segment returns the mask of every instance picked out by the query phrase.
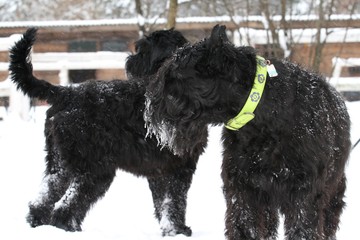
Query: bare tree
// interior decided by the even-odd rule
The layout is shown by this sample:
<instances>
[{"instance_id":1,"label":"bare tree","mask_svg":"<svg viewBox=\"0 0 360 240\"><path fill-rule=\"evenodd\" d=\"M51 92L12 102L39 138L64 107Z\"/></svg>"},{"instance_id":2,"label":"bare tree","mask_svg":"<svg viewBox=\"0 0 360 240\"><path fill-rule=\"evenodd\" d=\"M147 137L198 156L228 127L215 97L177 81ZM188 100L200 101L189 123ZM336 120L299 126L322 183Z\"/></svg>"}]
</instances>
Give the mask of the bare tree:
<instances>
[{"instance_id":1,"label":"bare tree","mask_svg":"<svg viewBox=\"0 0 360 240\"><path fill-rule=\"evenodd\" d=\"M236 26L236 31L239 36L240 44L243 44L244 40L244 36L242 36L241 31L241 22L235 17L239 15L237 11L237 4L234 3L236 2L229 0L223 0L223 3L226 10L227 11L232 23ZM248 16L249 14L249 1L251 0L246 0L246 5L245 16ZM249 45L250 43L250 38L249 34L245 34L246 41Z\"/></svg>"},{"instance_id":2,"label":"bare tree","mask_svg":"<svg viewBox=\"0 0 360 240\"><path fill-rule=\"evenodd\" d=\"M276 29L271 16L269 6L269 1L267 0L260 0L261 11L264 18L264 26L267 33L267 40L268 44L267 51L268 56L280 57L279 56L278 51L280 48L279 41L279 37Z\"/></svg>"},{"instance_id":3,"label":"bare tree","mask_svg":"<svg viewBox=\"0 0 360 240\"><path fill-rule=\"evenodd\" d=\"M166 27L167 29L174 28L175 28L176 23L177 9L178 5L178 1L176 0L169 0L169 6L167 22Z\"/></svg>"},{"instance_id":4,"label":"bare tree","mask_svg":"<svg viewBox=\"0 0 360 240\"><path fill-rule=\"evenodd\" d=\"M167 14L167 20L166 28L170 28L175 27L176 22L177 10L177 0L169 0L169 2L159 1L156 4L155 1L147 0L135 0L135 4L138 21L139 28L140 32L140 37L145 34L153 30L158 20L162 18Z\"/></svg>"},{"instance_id":5,"label":"bare tree","mask_svg":"<svg viewBox=\"0 0 360 240\"><path fill-rule=\"evenodd\" d=\"M135 0L135 6L138 20L139 32L139 38L141 38L146 33L145 24L145 19L142 8L141 0Z\"/></svg>"},{"instance_id":6,"label":"bare tree","mask_svg":"<svg viewBox=\"0 0 360 240\"><path fill-rule=\"evenodd\" d=\"M331 33L331 31L329 31L328 24L333 13L334 4L335 0L330 0L328 6L324 5L326 0L320 0L319 2L318 19L316 28L317 30L315 38L314 47L313 61L312 66L315 71L319 71L320 65L322 58L322 53L326 43L328 37ZM323 40L322 38L322 31L325 35Z\"/></svg>"}]
</instances>

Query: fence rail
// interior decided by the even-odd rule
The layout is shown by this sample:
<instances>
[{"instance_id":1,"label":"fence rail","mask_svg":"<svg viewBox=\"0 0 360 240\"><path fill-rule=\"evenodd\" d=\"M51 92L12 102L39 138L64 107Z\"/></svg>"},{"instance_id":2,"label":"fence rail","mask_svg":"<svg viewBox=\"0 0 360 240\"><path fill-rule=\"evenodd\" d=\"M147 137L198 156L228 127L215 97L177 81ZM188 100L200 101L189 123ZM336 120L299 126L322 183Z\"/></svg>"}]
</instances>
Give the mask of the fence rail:
<instances>
[{"instance_id":1,"label":"fence rail","mask_svg":"<svg viewBox=\"0 0 360 240\"><path fill-rule=\"evenodd\" d=\"M59 71L59 77L60 85L69 85L69 70L98 69L125 69L126 58L129 56L129 52L94 52L78 53L80 52L73 53L63 52L59 53L51 52L46 53L32 53L31 57L34 71ZM10 104L9 109L14 112L17 112L24 119L28 118L29 105L30 105L29 99L20 92L16 90L14 84L11 83L9 79L7 79L0 83L0 97L10 97ZM7 62L0 62L0 71L8 71L9 63Z\"/></svg>"},{"instance_id":2,"label":"fence rail","mask_svg":"<svg viewBox=\"0 0 360 240\"><path fill-rule=\"evenodd\" d=\"M340 78L343 67L351 67L360 66L360 58L346 58L348 59L335 57L332 60L333 65L334 69L332 77L329 80L330 84L332 84L337 90L341 92L348 91L360 91L360 77L341 77Z\"/></svg>"},{"instance_id":3,"label":"fence rail","mask_svg":"<svg viewBox=\"0 0 360 240\"><path fill-rule=\"evenodd\" d=\"M83 53L63 52L59 53L55 52L41 53L34 53L31 55L33 64L34 71L59 71L59 79L61 85L65 85L69 84L69 76L68 71L71 70L98 69L125 69L126 58L129 56L129 52L104 52L89 52ZM9 66L8 62L0 62L0 71L7 71Z\"/></svg>"}]
</instances>

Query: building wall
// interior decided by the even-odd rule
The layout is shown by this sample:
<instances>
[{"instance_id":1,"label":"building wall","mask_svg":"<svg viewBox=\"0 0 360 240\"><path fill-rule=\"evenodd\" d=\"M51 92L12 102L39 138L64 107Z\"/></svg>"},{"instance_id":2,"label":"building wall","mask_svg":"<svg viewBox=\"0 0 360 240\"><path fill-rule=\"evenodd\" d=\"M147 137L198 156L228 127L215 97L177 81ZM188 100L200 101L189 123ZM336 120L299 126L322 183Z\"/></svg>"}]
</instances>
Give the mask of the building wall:
<instances>
[{"instance_id":1,"label":"building wall","mask_svg":"<svg viewBox=\"0 0 360 240\"><path fill-rule=\"evenodd\" d=\"M92 29L86 28L81 28L69 30L63 29L40 29L34 47L34 52L40 53L43 52L65 52L69 51L69 45L75 41L94 41L96 44L96 51L102 51L106 41L112 41L121 40L127 47L129 51L133 48L133 43L137 40L138 36L136 31L124 31L115 27L110 28L108 27L97 28ZM337 56L344 58L355 57L360 57L360 42L356 43L327 43L323 51L323 58L320 68L320 72L326 76L331 76L332 70L332 57ZM311 69L312 63L312 55L314 51L314 47L309 44L296 44L293 48L291 60ZM97 79L107 80L116 79L125 79L126 75L124 70L105 69L107 70L96 70L95 75ZM182 31L190 42L194 42L199 39L203 38L209 34L210 29L188 29ZM59 83L58 74L57 70L52 72L35 72L39 78L47 79L53 83ZM0 62L8 62L8 52L0 52ZM8 73L0 71L0 81L6 80ZM2 33L0 28L0 37L9 37L9 30ZM344 69L342 76L352 76L348 69ZM16 29L12 34L24 32L26 29Z\"/></svg>"},{"instance_id":2,"label":"building wall","mask_svg":"<svg viewBox=\"0 0 360 240\"><path fill-rule=\"evenodd\" d=\"M71 52L71 44L78 42L92 42L96 45L93 51L98 51L109 50L115 43L115 47L120 45L125 49L121 51L131 51L134 41L137 40L137 32L124 32L110 31L102 32L98 29L90 31L91 30L70 32L53 31L40 29L38 33L37 40L34 45L33 49L35 53L52 52ZM124 70L116 69L101 69L95 71L94 78L103 80L122 79L126 79L126 75ZM33 73L39 78L47 80L54 84L59 84L59 71L37 71ZM9 62L9 53L6 51L0 51L0 62ZM4 81L8 76L8 71L0 71L0 81ZM6 34L1 34L0 30L0 37ZM121 44L116 45L116 41ZM15 32L12 34L19 33L20 32ZM8 37L8 35L2 37Z\"/></svg>"},{"instance_id":3,"label":"building wall","mask_svg":"<svg viewBox=\"0 0 360 240\"><path fill-rule=\"evenodd\" d=\"M320 73L329 78L332 74L332 58L337 56L341 58L360 58L360 43L327 43L323 50L322 57L322 61L320 65ZM311 69L313 59L314 47L309 44L299 44L294 46L293 51L291 56L291 60L300 64L310 69ZM344 68L342 72L341 76L346 77L354 76L354 74L350 73L348 69Z\"/></svg>"},{"instance_id":4,"label":"building wall","mask_svg":"<svg viewBox=\"0 0 360 240\"><path fill-rule=\"evenodd\" d=\"M111 80L118 79L123 80L127 79L125 70L121 69L105 69L107 70L102 69L98 69L97 71L96 69L96 79L103 80Z\"/></svg>"}]
</instances>

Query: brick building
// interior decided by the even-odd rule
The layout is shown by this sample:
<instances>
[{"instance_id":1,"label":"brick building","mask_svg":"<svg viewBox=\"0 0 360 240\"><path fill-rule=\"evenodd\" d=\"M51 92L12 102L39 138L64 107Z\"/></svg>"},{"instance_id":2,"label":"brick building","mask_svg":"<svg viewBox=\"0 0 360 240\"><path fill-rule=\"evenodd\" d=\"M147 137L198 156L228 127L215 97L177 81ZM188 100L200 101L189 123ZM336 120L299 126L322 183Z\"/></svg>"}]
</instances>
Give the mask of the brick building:
<instances>
[{"instance_id":1,"label":"brick building","mask_svg":"<svg viewBox=\"0 0 360 240\"><path fill-rule=\"evenodd\" d=\"M84 21L80 20L68 21L13 22L0 22L0 38L7 38L14 34L21 34L29 27L39 27L38 39L34 47L34 53L57 52L97 52L101 51L124 52L130 52L133 46L133 42L138 39L138 27L136 19L119 19L117 20L98 20ZM329 78L332 74L332 60L335 56L343 58L360 58L360 15L346 16L333 15L330 22L326 22L328 29L340 29L343 35L339 36L337 32L329 36L327 43L324 48L322 60L319 71ZM256 16L243 19L232 19L228 17L205 17L177 19L177 27L191 42L207 36L215 24L225 24L229 31L229 35L233 35L236 43L236 33L238 28L249 29L254 33L250 36L252 40L251 44L257 48L262 55L266 48L264 22L261 16ZM287 23L294 31L298 30L302 40L294 41L290 59L311 68L313 48L311 37L315 34L311 32L317 25L317 18L307 16L287 19ZM112 79L116 78L125 79L126 77L124 69L120 67L115 69L73 69L68 72L70 82L78 82L78 80L95 79ZM60 83L58 70L38 71L34 68L36 75L40 78L47 79L54 83ZM0 82L8 78L8 73L5 67L8 60L8 51L0 46L0 62L3 66L0 70ZM345 77L354 76L360 76L360 66L354 66L343 70L341 75ZM154 26L154 30L164 28L164 21L160 20ZM281 29L281 20L279 16L274 16L274 24Z\"/></svg>"}]
</instances>

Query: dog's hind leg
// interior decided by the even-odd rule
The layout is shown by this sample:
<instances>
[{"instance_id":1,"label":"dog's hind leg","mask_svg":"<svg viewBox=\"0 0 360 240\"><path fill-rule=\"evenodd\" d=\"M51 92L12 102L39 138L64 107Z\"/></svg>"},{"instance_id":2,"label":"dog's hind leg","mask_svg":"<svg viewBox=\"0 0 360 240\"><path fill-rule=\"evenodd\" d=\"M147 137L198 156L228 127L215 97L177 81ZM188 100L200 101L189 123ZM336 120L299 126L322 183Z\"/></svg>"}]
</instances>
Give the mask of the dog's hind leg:
<instances>
[{"instance_id":1,"label":"dog's hind leg","mask_svg":"<svg viewBox=\"0 0 360 240\"><path fill-rule=\"evenodd\" d=\"M331 197L329 202L325 210L325 216L324 233L327 240L335 240L336 238L336 231L338 230L338 226L340 221L340 216L342 212L345 205L345 203L343 200L346 187L346 179L344 175L341 180L338 184L335 194Z\"/></svg>"},{"instance_id":2,"label":"dog's hind leg","mask_svg":"<svg viewBox=\"0 0 360 240\"><path fill-rule=\"evenodd\" d=\"M148 178L149 186L152 192L153 199L155 210L155 215L158 220L159 221L163 236L173 236L177 234L183 234L190 237L192 234L191 228L185 225L185 218L187 203L187 194L190 187L194 170L192 169L182 169L173 174Z\"/></svg>"},{"instance_id":3,"label":"dog's hind leg","mask_svg":"<svg viewBox=\"0 0 360 240\"><path fill-rule=\"evenodd\" d=\"M26 218L28 223L33 227L49 224L54 205L62 196L65 192L68 186L69 182L69 178L68 174L65 169L62 165L62 161L56 151L49 151L46 160L47 164L44 178L41 186L42 188L39 195L37 199L34 200L29 203L29 212Z\"/></svg>"},{"instance_id":4,"label":"dog's hind leg","mask_svg":"<svg viewBox=\"0 0 360 240\"><path fill-rule=\"evenodd\" d=\"M51 217L51 213L54 207L55 202L61 198L61 193L65 192L66 187L68 182L66 177L60 173L56 173L54 174L50 174L45 176L43 180L42 186L43 188L40 193L37 199L34 200L29 203L29 212L27 216L27 221L32 227L36 227L42 225L48 225Z\"/></svg>"},{"instance_id":5,"label":"dog's hind leg","mask_svg":"<svg viewBox=\"0 0 360 240\"><path fill-rule=\"evenodd\" d=\"M106 192L109 188L115 176L115 169L114 172L100 175L90 174L84 174L76 173L64 195L56 204L49 224L68 231L81 231L81 225L89 209L99 198L103 197Z\"/></svg>"}]
</instances>

